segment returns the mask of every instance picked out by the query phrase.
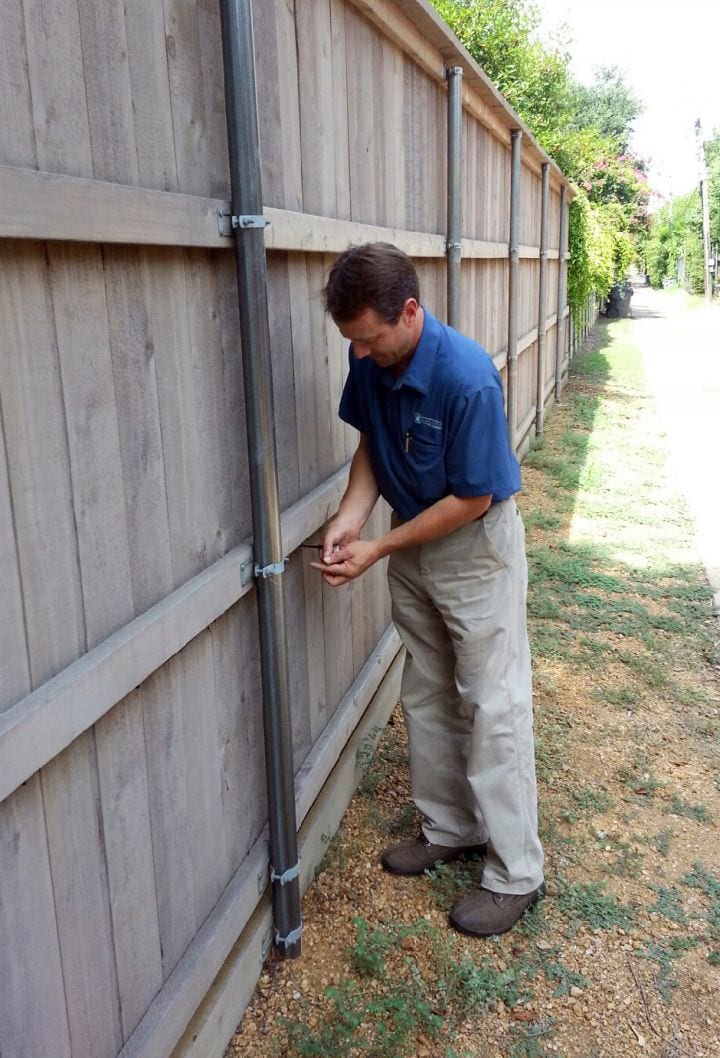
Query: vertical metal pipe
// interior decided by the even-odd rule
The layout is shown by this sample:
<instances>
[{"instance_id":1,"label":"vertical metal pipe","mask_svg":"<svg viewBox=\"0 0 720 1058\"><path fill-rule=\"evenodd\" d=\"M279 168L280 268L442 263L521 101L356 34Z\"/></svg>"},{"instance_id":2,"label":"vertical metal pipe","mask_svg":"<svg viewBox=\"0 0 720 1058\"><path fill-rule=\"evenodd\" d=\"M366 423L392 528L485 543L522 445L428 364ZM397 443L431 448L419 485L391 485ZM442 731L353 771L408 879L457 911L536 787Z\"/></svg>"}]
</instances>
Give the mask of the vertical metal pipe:
<instances>
[{"instance_id":1,"label":"vertical metal pipe","mask_svg":"<svg viewBox=\"0 0 720 1058\"><path fill-rule=\"evenodd\" d=\"M447 141L447 322L456 329L460 328L461 247L462 231L462 191L461 186L462 164L462 81L463 71L461 67L446 68L446 76L448 85Z\"/></svg>"},{"instance_id":2,"label":"vertical metal pipe","mask_svg":"<svg viewBox=\"0 0 720 1058\"><path fill-rule=\"evenodd\" d=\"M545 387L545 364L547 297L547 262L549 179L549 163L543 163L542 168L541 212L540 225L538 326L537 351L537 374L535 431L537 436L541 436L543 432Z\"/></svg>"},{"instance_id":3,"label":"vertical metal pipe","mask_svg":"<svg viewBox=\"0 0 720 1058\"><path fill-rule=\"evenodd\" d=\"M293 765L283 589L284 558L282 552L271 365L258 124L251 0L220 0L233 219L244 378L260 643L275 942L281 954L296 958L301 952L301 924Z\"/></svg>"},{"instance_id":4,"label":"vertical metal pipe","mask_svg":"<svg viewBox=\"0 0 720 1058\"><path fill-rule=\"evenodd\" d=\"M567 203L567 191L564 185L560 193L560 223L559 240L557 312L556 335L555 394L555 400L559 401L561 393L562 372L564 357L565 320L563 315L566 305L567 277L566 267L568 230Z\"/></svg>"},{"instance_id":5,"label":"vertical metal pipe","mask_svg":"<svg viewBox=\"0 0 720 1058\"><path fill-rule=\"evenodd\" d=\"M519 128L511 131L511 169L508 298L507 392L507 417L511 443L514 450L519 440L517 436L517 384L516 380L517 364L519 289L519 230L520 208L522 132Z\"/></svg>"}]
</instances>

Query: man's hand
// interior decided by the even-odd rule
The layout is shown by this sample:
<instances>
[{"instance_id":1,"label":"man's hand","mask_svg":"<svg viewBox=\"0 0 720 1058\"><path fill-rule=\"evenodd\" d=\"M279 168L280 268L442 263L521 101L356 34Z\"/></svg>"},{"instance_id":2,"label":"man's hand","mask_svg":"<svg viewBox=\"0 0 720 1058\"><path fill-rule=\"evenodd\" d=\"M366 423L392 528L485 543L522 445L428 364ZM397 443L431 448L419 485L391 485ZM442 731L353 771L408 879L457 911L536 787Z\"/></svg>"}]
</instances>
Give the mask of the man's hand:
<instances>
[{"instance_id":1,"label":"man's hand","mask_svg":"<svg viewBox=\"0 0 720 1058\"><path fill-rule=\"evenodd\" d=\"M355 523L337 514L326 526L323 541L318 550L319 561L326 563L333 561L338 550L359 539L359 529Z\"/></svg>"},{"instance_id":2,"label":"man's hand","mask_svg":"<svg viewBox=\"0 0 720 1058\"><path fill-rule=\"evenodd\" d=\"M354 540L341 546L335 546L326 556L322 562L311 562L312 567L321 572L324 580L333 587L342 585L358 577L376 561L382 556L375 541Z\"/></svg>"}]
</instances>

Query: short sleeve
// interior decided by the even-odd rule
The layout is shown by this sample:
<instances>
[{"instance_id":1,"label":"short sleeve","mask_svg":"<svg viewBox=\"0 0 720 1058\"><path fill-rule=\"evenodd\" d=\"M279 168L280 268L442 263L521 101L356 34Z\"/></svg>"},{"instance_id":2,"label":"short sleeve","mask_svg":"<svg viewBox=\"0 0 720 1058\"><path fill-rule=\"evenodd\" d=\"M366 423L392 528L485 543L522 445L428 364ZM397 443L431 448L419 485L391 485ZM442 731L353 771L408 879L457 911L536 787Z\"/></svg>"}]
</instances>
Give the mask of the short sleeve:
<instances>
[{"instance_id":1,"label":"short sleeve","mask_svg":"<svg viewBox=\"0 0 720 1058\"><path fill-rule=\"evenodd\" d=\"M450 493L460 497L491 495L498 501L507 498L520 490L520 475L518 463L511 448L504 408L504 400L501 387L489 386L462 398L452 418L446 458L446 469Z\"/></svg>"},{"instance_id":2,"label":"short sleeve","mask_svg":"<svg viewBox=\"0 0 720 1058\"><path fill-rule=\"evenodd\" d=\"M368 433L367 424L363 415L359 389L360 389L355 368L356 362L352 352L352 345L349 349L349 373L343 391L339 407L339 417L344 421L362 433Z\"/></svg>"}]
</instances>

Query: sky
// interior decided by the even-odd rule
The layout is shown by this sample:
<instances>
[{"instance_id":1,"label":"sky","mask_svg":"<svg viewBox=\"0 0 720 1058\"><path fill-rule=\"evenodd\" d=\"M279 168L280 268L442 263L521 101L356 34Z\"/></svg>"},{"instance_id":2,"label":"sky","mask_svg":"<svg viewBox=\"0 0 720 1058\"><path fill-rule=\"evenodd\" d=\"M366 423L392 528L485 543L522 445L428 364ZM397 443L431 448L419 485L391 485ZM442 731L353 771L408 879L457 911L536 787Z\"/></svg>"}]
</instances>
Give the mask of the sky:
<instances>
[{"instance_id":1,"label":"sky","mask_svg":"<svg viewBox=\"0 0 720 1058\"><path fill-rule=\"evenodd\" d=\"M667 198L688 193L698 184L698 167L694 123L700 117L704 138L709 139L714 128L720 128L720 0L544 0L535 0L543 15L543 36L564 21L570 29L571 72L583 83L592 83L594 67L617 65L646 108L635 124L631 147L636 154L649 160L649 178L652 189Z\"/></svg>"}]
</instances>

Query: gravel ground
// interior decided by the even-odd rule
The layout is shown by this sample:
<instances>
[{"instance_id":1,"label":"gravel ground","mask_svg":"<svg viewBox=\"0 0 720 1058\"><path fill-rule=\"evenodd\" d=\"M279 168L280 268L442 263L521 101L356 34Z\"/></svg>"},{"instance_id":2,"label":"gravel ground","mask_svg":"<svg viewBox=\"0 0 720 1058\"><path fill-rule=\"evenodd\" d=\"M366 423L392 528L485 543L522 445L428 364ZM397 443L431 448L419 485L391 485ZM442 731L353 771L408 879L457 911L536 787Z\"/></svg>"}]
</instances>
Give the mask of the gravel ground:
<instances>
[{"instance_id":1,"label":"gravel ground","mask_svg":"<svg viewBox=\"0 0 720 1058\"><path fill-rule=\"evenodd\" d=\"M417 879L394 878L381 871L378 860L384 845L416 832L417 820L410 804L405 733L400 708L395 713L303 905L305 928L302 959L284 963L272 957L225 1058L270 1058L275 1055L447 1058L622 1058L636 1054L665 1058L715 1058L720 1052L720 838L720 651L717 621L710 617L710 594L686 511L667 470L667 454L640 360L636 320L601 324L573 365L573 379L548 424L544 444L527 456L521 504L527 523L531 579L529 606L533 654L541 832L547 856L548 897L509 934L486 942L457 936L446 925L449 906L480 877L481 863L456 863Z\"/></svg>"}]
</instances>

